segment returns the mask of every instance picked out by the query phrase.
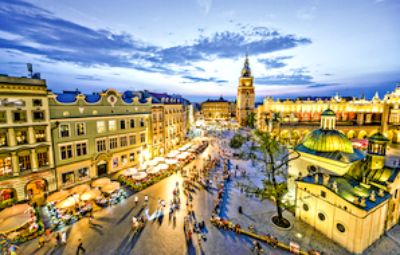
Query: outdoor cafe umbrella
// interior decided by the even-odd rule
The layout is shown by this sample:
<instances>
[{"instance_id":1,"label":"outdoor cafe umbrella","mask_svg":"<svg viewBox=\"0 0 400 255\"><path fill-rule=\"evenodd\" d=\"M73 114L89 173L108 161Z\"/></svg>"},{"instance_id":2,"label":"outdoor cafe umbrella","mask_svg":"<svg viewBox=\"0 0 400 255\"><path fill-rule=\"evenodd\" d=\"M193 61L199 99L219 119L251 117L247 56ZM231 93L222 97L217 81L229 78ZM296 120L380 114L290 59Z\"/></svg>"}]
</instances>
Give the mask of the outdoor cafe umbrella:
<instances>
[{"instance_id":1,"label":"outdoor cafe umbrella","mask_svg":"<svg viewBox=\"0 0 400 255\"><path fill-rule=\"evenodd\" d=\"M30 205L26 204L20 204L7 208L0 212L0 233L2 234L6 234L10 232L14 231L19 228L31 221L31 214L28 212L33 209Z\"/></svg>"},{"instance_id":2,"label":"outdoor cafe umbrella","mask_svg":"<svg viewBox=\"0 0 400 255\"><path fill-rule=\"evenodd\" d=\"M95 199L101 196L101 192L97 189L94 189L87 191L80 196L80 198L82 201L86 201Z\"/></svg>"},{"instance_id":3,"label":"outdoor cafe umbrella","mask_svg":"<svg viewBox=\"0 0 400 255\"><path fill-rule=\"evenodd\" d=\"M160 162L164 162L165 160L165 158L163 157L155 157L153 160Z\"/></svg>"},{"instance_id":4,"label":"outdoor cafe umbrella","mask_svg":"<svg viewBox=\"0 0 400 255\"><path fill-rule=\"evenodd\" d=\"M130 176L134 174L138 171L136 168L130 168L126 170L121 174L124 176Z\"/></svg>"},{"instance_id":5,"label":"outdoor cafe umbrella","mask_svg":"<svg viewBox=\"0 0 400 255\"><path fill-rule=\"evenodd\" d=\"M143 172L138 172L133 174L132 174L131 178L135 180L140 180L144 179L147 175L147 173Z\"/></svg>"},{"instance_id":6,"label":"outdoor cafe umbrella","mask_svg":"<svg viewBox=\"0 0 400 255\"><path fill-rule=\"evenodd\" d=\"M33 209L30 205L25 203L26 204L18 204L0 211L0 221L13 216L26 213L27 212L32 209Z\"/></svg>"},{"instance_id":7,"label":"outdoor cafe umbrella","mask_svg":"<svg viewBox=\"0 0 400 255\"><path fill-rule=\"evenodd\" d=\"M159 162L156 160L152 160L149 162L148 163L149 166L154 166L158 165Z\"/></svg>"},{"instance_id":8,"label":"outdoor cafe umbrella","mask_svg":"<svg viewBox=\"0 0 400 255\"><path fill-rule=\"evenodd\" d=\"M55 202L60 201L68 197L69 195L70 197L70 192L67 190L61 190L59 191L54 193L50 195L47 199L48 202Z\"/></svg>"},{"instance_id":9,"label":"outdoor cafe umbrella","mask_svg":"<svg viewBox=\"0 0 400 255\"><path fill-rule=\"evenodd\" d=\"M86 184L83 184L79 185L71 189L70 192L72 194L81 194L89 190L90 190L90 186Z\"/></svg>"},{"instance_id":10,"label":"outdoor cafe umbrella","mask_svg":"<svg viewBox=\"0 0 400 255\"><path fill-rule=\"evenodd\" d=\"M167 159L166 162L166 164L170 165L174 165L178 163L179 162L175 159Z\"/></svg>"},{"instance_id":11,"label":"outdoor cafe umbrella","mask_svg":"<svg viewBox=\"0 0 400 255\"><path fill-rule=\"evenodd\" d=\"M112 182L108 184L106 184L106 185L102 187L102 191L106 193L113 193L115 191L120 189L120 183L118 182Z\"/></svg>"},{"instance_id":12,"label":"outdoor cafe umbrella","mask_svg":"<svg viewBox=\"0 0 400 255\"><path fill-rule=\"evenodd\" d=\"M69 197L58 203L55 207L60 209L64 209L69 208L75 206L76 202L77 204L77 199L76 199L73 197Z\"/></svg>"},{"instance_id":13,"label":"outdoor cafe umbrella","mask_svg":"<svg viewBox=\"0 0 400 255\"><path fill-rule=\"evenodd\" d=\"M172 151L167 154L168 159L169 158L172 158L176 157L179 153L179 151L175 150Z\"/></svg>"},{"instance_id":14,"label":"outdoor cafe umbrella","mask_svg":"<svg viewBox=\"0 0 400 255\"><path fill-rule=\"evenodd\" d=\"M157 166L160 170L166 170L170 167L166 164L161 164Z\"/></svg>"},{"instance_id":15,"label":"outdoor cafe umbrella","mask_svg":"<svg viewBox=\"0 0 400 255\"><path fill-rule=\"evenodd\" d=\"M155 174L159 172L161 170L157 167L153 167L147 170L148 175L149 174Z\"/></svg>"},{"instance_id":16,"label":"outdoor cafe umbrella","mask_svg":"<svg viewBox=\"0 0 400 255\"><path fill-rule=\"evenodd\" d=\"M105 177L98 179L92 182L92 187L100 187L108 184L112 182L111 181L109 178Z\"/></svg>"}]
</instances>

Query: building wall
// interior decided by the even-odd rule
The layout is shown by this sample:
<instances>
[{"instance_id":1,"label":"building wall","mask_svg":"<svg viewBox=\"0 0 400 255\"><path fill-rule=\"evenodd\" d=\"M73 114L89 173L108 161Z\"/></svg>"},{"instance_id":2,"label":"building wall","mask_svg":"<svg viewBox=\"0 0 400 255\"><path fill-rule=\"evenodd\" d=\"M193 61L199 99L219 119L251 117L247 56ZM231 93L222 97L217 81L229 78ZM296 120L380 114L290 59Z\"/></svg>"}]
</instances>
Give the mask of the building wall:
<instances>
[{"instance_id":1,"label":"building wall","mask_svg":"<svg viewBox=\"0 0 400 255\"><path fill-rule=\"evenodd\" d=\"M383 235L385 231L385 222L388 209L388 202L386 201L369 211L362 210L343 199L330 190L323 186L297 182L296 197L296 217L312 226L326 236L352 252L356 253L360 253ZM345 231L343 232L339 231L337 224L343 224ZM319 213L324 214L325 220L320 220ZM325 197L322 197L322 192L325 192Z\"/></svg>"},{"instance_id":2,"label":"building wall","mask_svg":"<svg viewBox=\"0 0 400 255\"><path fill-rule=\"evenodd\" d=\"M245 126L247 123L247 116L254 112L255 106L255 93L253 83L253 77L240 77L237 95L236 111L236 115L238 123L242 126Z\"/></svg>"},{"instance_id":3,"label":"building wall","mask_svg":"<svg viewBox=\"0 0 400 255\"><path fill-rule=\"evenodd\" d=\"M98 177L104 174L110 174L135 165L151 157L149 139L151 126L151 102L140 103L137 99L130 103L124 102L119 93L112 89L100 94L99 102L86 102L84 96L78 95L75 103L62 103L58 101L56 95L50 95L51 122L55 127L53 133L57 178L60 188L66 188ZM82 153L82 143L86 143L86 153ZM79 125L84 125L84 131L79 134ZM65 127L69 129L68 135L62 134ZM106 173L100 170L106 166ZM71 150L71 155L67 151ZM100 146L102 142L104 146Z\"/></svg>"},{"instance_id":4,"label":"building wall","mask_svg":"<svg viewBox=\"0 0 400 255\"><path fill-rule=\"evenodd\" d=\"M27 183L44 180L44 187L45 191L52 191L56 189L51 133L51 127L49 121L49 112L46 82L43 80L23 78L0 77L0 189L7 188L15 189L17 200L23 200L28 198L26 187Z\"/></svg>"},{"instance_id":5,"label":"building wall","mask_svg":"<svg viewBox=\"0 0 400 255\"><path fill-rule=\"evenodd\" d=\"M231 117L230 108L230 103L226 101L206 101L201 104L201 109L204 119L208 121L217 120L227 120Z\"/></svg>"}]
</instances>

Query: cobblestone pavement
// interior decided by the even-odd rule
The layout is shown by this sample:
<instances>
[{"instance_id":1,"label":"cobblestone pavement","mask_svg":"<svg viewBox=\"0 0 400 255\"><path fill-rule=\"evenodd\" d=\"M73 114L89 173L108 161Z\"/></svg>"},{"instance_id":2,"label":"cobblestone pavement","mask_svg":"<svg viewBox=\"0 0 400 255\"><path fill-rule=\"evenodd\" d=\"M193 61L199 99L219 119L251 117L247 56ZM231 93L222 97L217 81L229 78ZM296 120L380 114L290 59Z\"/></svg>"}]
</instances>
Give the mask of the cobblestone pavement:
<instances>
[{"instance_id":1,"label":"cobblestone pavement","mask_svg":"<svg viewBox=\"0 0 400 255\"><path fill-rule=\"evenodd\" d=\"M216 194L215 188L208 192L203 189L199 188L194 195L193 204L197 220L205 220L208 232L206 241L202 243L202 248L195 242L188 246L185 240L183 229L183 218L186 214L185 201L183 201L181 210L178 212L176 224L170 219L166 208L164 217L147 223L144 229L139 235L133 236L130 227L131 218L144 211L140 203L136 208L134 202L134 195L119 204L94 213L95 219L93 225L89 225L88 220L84 219L71 226L68 230L68 245L57 247L48 242L42 249L37 249L37 239L21 245L20 254L66 254L76 254L78 239L82 238L86 254L102 255L107 254L116 255L133 254L137 255L148 254L174 255L179 254L204 254L221 255L252 254L251 247L252 240L246 237L238 236L232 232L220 230L211 225L208 220L210 216ZM229 184L227 198L225 204L222 208L225 215L235 222L239 222L243 228L253 223L259 233L270 233L287 242L292 241L299 243L304 248L315 248L323 251L327 254L348 254L345 250L305 224L294 219L289 213L285 215L294 222L294 227L288 231L278 230L271 225L269 219L275 213L275 206L269 201L260 201L255 198L248 198L236 188L235 183L240 177ZM156 212L158 198L168 202L172 197L172 191L177 181L181 183L183 179L179 174L175 174L138 193L141 202L146 194L150 197L149 214ZM400 254L391 252L400 249L400 247L395 240L385 236L373 246L364 254L372 255L385 254ZM273 255L288 254L288 253L264 245L265 254ZM260 179L261 175L249 169L249 175L255 182ZM195 164L198 168L202 167L203 161L201 156L188 166L189 167ZM248 169L252 168L249 162L235 161L232 162ZM216 153L218 149L209 147L203 154ZM240 204L243 208L243 214L239 214L237 209ZM219 172L212 173L218 176Z\"/></svg>"}]
</instances>

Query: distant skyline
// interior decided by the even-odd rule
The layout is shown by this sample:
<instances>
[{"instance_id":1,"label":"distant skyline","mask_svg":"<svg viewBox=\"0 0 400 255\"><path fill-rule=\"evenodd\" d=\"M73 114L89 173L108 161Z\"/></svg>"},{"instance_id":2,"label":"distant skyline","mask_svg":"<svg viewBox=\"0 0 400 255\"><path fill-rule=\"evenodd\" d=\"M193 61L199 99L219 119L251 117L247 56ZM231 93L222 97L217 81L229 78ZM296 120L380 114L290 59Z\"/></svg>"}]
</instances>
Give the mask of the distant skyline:
<instances>
[{"instance_id":1,"label":"distant skyline","mask_svg":"<svg viewBox=\"0 0 400 255\"><path fill-rule=\"evenodd\" d=\"M394 90L396 82L400 82L400 1L394 0L306 0L302 1L284 0L256 0L250 1L230 0L177 0L163 1L99 0L93 1L70 0L66 1L42 0L0 0L0 73L15 76L27 76L26 63L33 63L34 72L40 72L51 90L56 91L79 89L87 94L109 88L120 90L146 90L179 94L191 100L196 101L223 96L228 99L234 99L245 54L248 53L256 88L256 97L259 102L264 97L331 96L337 93L344 96L359 96L363 94L370 98L377 90L381 97L388 91Z\"/></svg>"}]
</instances>

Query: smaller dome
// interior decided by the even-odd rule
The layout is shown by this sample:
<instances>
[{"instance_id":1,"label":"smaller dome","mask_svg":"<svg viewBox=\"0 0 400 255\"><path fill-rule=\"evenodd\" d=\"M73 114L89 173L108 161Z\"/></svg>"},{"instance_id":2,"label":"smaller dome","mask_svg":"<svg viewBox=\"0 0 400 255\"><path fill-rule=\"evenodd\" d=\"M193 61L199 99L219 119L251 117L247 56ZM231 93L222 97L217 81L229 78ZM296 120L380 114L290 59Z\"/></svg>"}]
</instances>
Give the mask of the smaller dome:
<instances>
[{"instance_id":1,"label":"smaller dome","mask_svg":"<svg viewBox=\"0 0 400 255\"><path fill-rule=\"evenodd\" d=\"M376 133L368 138L369 141L386 142L387 142L390 140L386 138L382 133L378 132L379 133Z\"/></svg>"},{"instance_id":2,"label":"smaller dome","mask_svg":"<svg viewBox=\"0 0 400 255\"><path fill-rule=\"evenodd\" d=\"M325 110L324 110L321 115L322 116L336 116L335 112L329 108Z\"/></svg>"}]
</instances>

